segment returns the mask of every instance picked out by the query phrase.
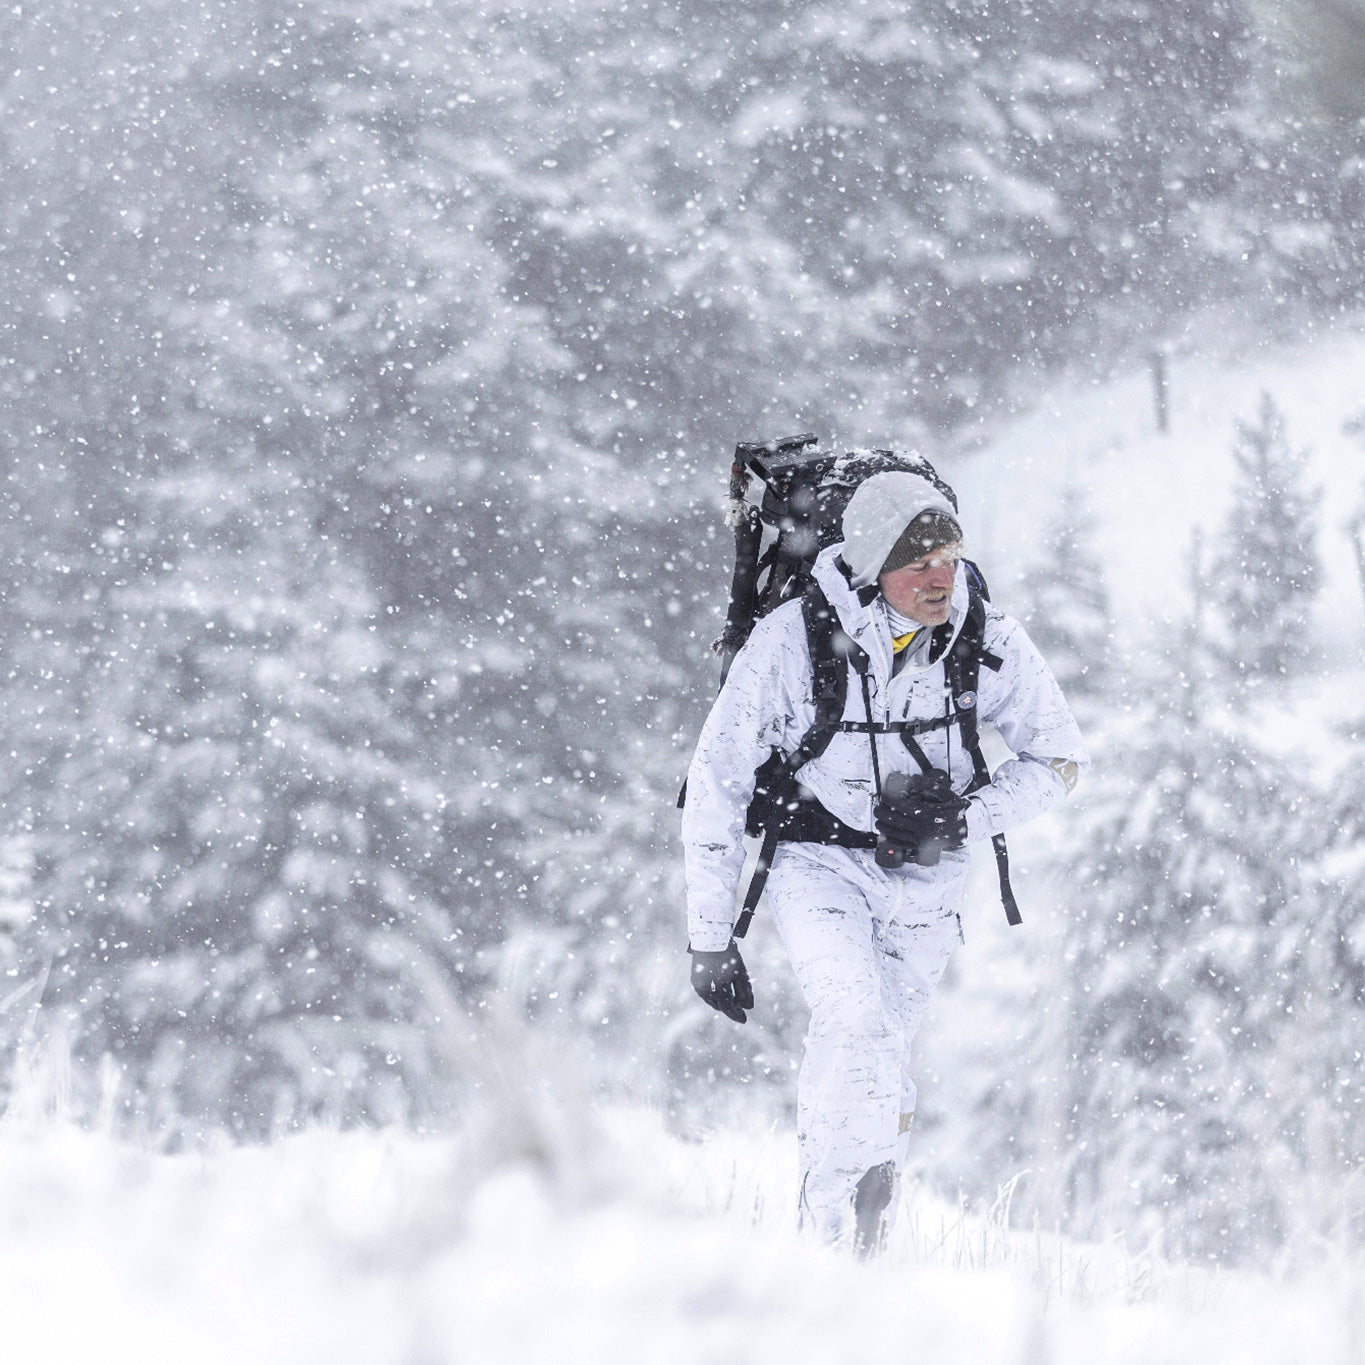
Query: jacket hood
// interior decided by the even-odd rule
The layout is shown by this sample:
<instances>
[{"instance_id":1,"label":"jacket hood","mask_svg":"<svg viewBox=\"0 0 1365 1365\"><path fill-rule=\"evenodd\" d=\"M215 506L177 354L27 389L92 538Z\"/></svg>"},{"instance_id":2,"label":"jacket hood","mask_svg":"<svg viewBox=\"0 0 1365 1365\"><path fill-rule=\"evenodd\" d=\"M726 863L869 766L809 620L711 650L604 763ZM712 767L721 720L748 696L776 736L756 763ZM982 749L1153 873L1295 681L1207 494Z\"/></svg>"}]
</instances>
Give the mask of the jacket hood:
<instances>
[{"instance_id":1,"label":"jacket hood","mask_svg":"<svg viewBox=\"0 0 1365 1365\"><path fill-rule=\"evenodd\" d=\"M902 533L914 518L927 511L941 513L960 525L960 517L951 503L929 480L907 471L885 471L866 479L854 492L843 514L843 558L851 572L853 588L862 588L875 584L885 561Z\"/></svg>"}]
</instances>

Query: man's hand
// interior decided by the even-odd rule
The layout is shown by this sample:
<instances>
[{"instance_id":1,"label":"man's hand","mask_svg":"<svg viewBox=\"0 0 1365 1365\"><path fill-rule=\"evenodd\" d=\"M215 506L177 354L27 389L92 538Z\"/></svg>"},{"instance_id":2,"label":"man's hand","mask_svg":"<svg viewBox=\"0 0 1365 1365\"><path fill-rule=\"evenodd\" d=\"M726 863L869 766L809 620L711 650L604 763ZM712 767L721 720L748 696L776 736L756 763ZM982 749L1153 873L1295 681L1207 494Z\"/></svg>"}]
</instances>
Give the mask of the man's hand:
<instances>
[{"instance_id":1,"label":"man's hand","mask_svg":"<svg viewBox=\"0 0 1365 1365\"><path fill-rule=\"evenodd\" d=\"M746 1022L745 1010L754 1008L754 998L750 979L734 939L725 950L709 952L689 949L692 959L691 977L693 988L705 1003L738 1023Z\"/></svg>"},{"instance_id":2,"label":"man's hand","mask_svg":"<svg viewBox=\"0 0 1365 1365\"><path fill-rule=\"evenodd\" d=\"M928 773L908 775L898 773L889 775L873 813L877 831L885 843L904 851L904 856L923 866L936 866L941 852L961 849L967 841L966 813L970 801L952 791L948 774L936 769Z\"/></svg>"}]
</instances>

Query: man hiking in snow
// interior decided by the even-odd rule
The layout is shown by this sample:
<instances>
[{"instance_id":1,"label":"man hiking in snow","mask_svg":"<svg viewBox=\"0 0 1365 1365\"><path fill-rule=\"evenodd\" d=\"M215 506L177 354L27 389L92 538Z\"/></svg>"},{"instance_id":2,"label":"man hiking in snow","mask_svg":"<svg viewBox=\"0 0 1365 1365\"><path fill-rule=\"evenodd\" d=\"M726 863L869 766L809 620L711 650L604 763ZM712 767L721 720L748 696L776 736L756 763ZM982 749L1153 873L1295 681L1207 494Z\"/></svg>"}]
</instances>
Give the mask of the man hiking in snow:
<instances>
[{"instance_id":1,"label":"man hiking in snow","mask_svg":"<svg viewBox=\"0 0 1365 1365\"><path fill-rule=\"evenodd\" d=\"M912 472L875 473L856 489L842 516L843 541L822 551L813 564L814 589L763 616L737 656L704 727L688 776L683 819L692 983L705 1002L741 1024L755 1000L732 930L745 853L743 838L760 778L786 755L789 778L768 814L773 853L765 896L811 1013L797 1094L801 1222L827 1242L851 1242L863 1256L879 1249L894 1209L917 1091L909 1072L910 1045L961 932L960 912L969 866L968 847L1042 813L1069 792L1088 760L1076 723L1048 667L1021 626L987 602L963 550L956 510L936 484ZM978 723L994 725L1014 755L990 776L975 740ZM832 641L838 689L814 687L819 639ZM832 690L841 695L834 718L819 722ZM963 676L977 678L974 691L953 692Z\"/></svg>"}]
</instances>

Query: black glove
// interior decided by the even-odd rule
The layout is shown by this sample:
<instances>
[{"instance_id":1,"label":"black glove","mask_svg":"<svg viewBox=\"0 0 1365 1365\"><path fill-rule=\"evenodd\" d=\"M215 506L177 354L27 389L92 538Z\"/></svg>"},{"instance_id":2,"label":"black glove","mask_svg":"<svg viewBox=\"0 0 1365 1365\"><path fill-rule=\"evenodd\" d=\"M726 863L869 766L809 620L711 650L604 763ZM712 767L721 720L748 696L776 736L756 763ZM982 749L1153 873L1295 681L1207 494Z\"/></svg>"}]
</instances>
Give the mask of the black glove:
<instances>
[{"instance_id":1,"label":"black glove","mask_svg":"<svg viewBox=\"0 0 1365 1365\"><path fill-rule=\"evenodd\" d=\"M693 988L705 1003L738 1023L746 1022L745 1010L754 1008L754 997L749 977L735 941L732 939L727 949L720 951L701 951L688 948L693 960L691 976Z\"/></svg>"},{"instance_id":2,"label":"black glove","mask_svg":"<svg viewBox=\"0 0 1365 1365\"><path fill-rule=\"evenodd\" d=\"M913 774L893 773L888 776L873 813L879 837L876 858L881 867L900 867L907 858L923 866L937 865L941 852L961 849L967 841L966 813L970 803L968 799L953 792L948 774L938 769L927 773Z\"/></svg>"}]
</instances>

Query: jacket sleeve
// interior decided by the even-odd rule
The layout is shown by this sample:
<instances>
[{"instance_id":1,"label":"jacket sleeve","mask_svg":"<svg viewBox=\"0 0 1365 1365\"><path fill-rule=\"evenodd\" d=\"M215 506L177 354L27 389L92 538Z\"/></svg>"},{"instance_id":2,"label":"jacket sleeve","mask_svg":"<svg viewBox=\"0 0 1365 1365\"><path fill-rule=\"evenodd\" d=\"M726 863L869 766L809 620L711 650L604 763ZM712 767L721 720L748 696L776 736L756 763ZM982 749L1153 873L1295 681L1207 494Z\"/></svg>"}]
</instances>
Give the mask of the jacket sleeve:
<instances>
[{"instance_id":1,"label":"jacket sleeve","mask_svg":"<svg viewBox=\"0 0 1365 1365\"><path fill-rule=\"evenodd\" d=\"M739 883L745 860L744 834L745 816L754 791L756 771L776 747L789 749L799 742L799 713L809 709L810 666L799 604L790 604L762 619L734 661L726 681L704 725L689 771L682 823L687 885L689 943L695 950L723 950L730 941Z\"/></svg>"},{"instance_id":2,"label":"jacket sleeve","mask_svg":"<svg viewBox=\"0 0 1365 1365\"><path fill-rule=\"evenodd\" d=\"M966 818L969 843L983 840L1036 817L1063 799L1073 788L1090 761L1076 721L1050 669L1021 625L1008 617L996 616L989 622L988 647L1000 655L1003 665L992 685L982 673L983 723L993 725L1015 756L998 766L990 783L973 794Z\"/></svg>"}]
</instances>

